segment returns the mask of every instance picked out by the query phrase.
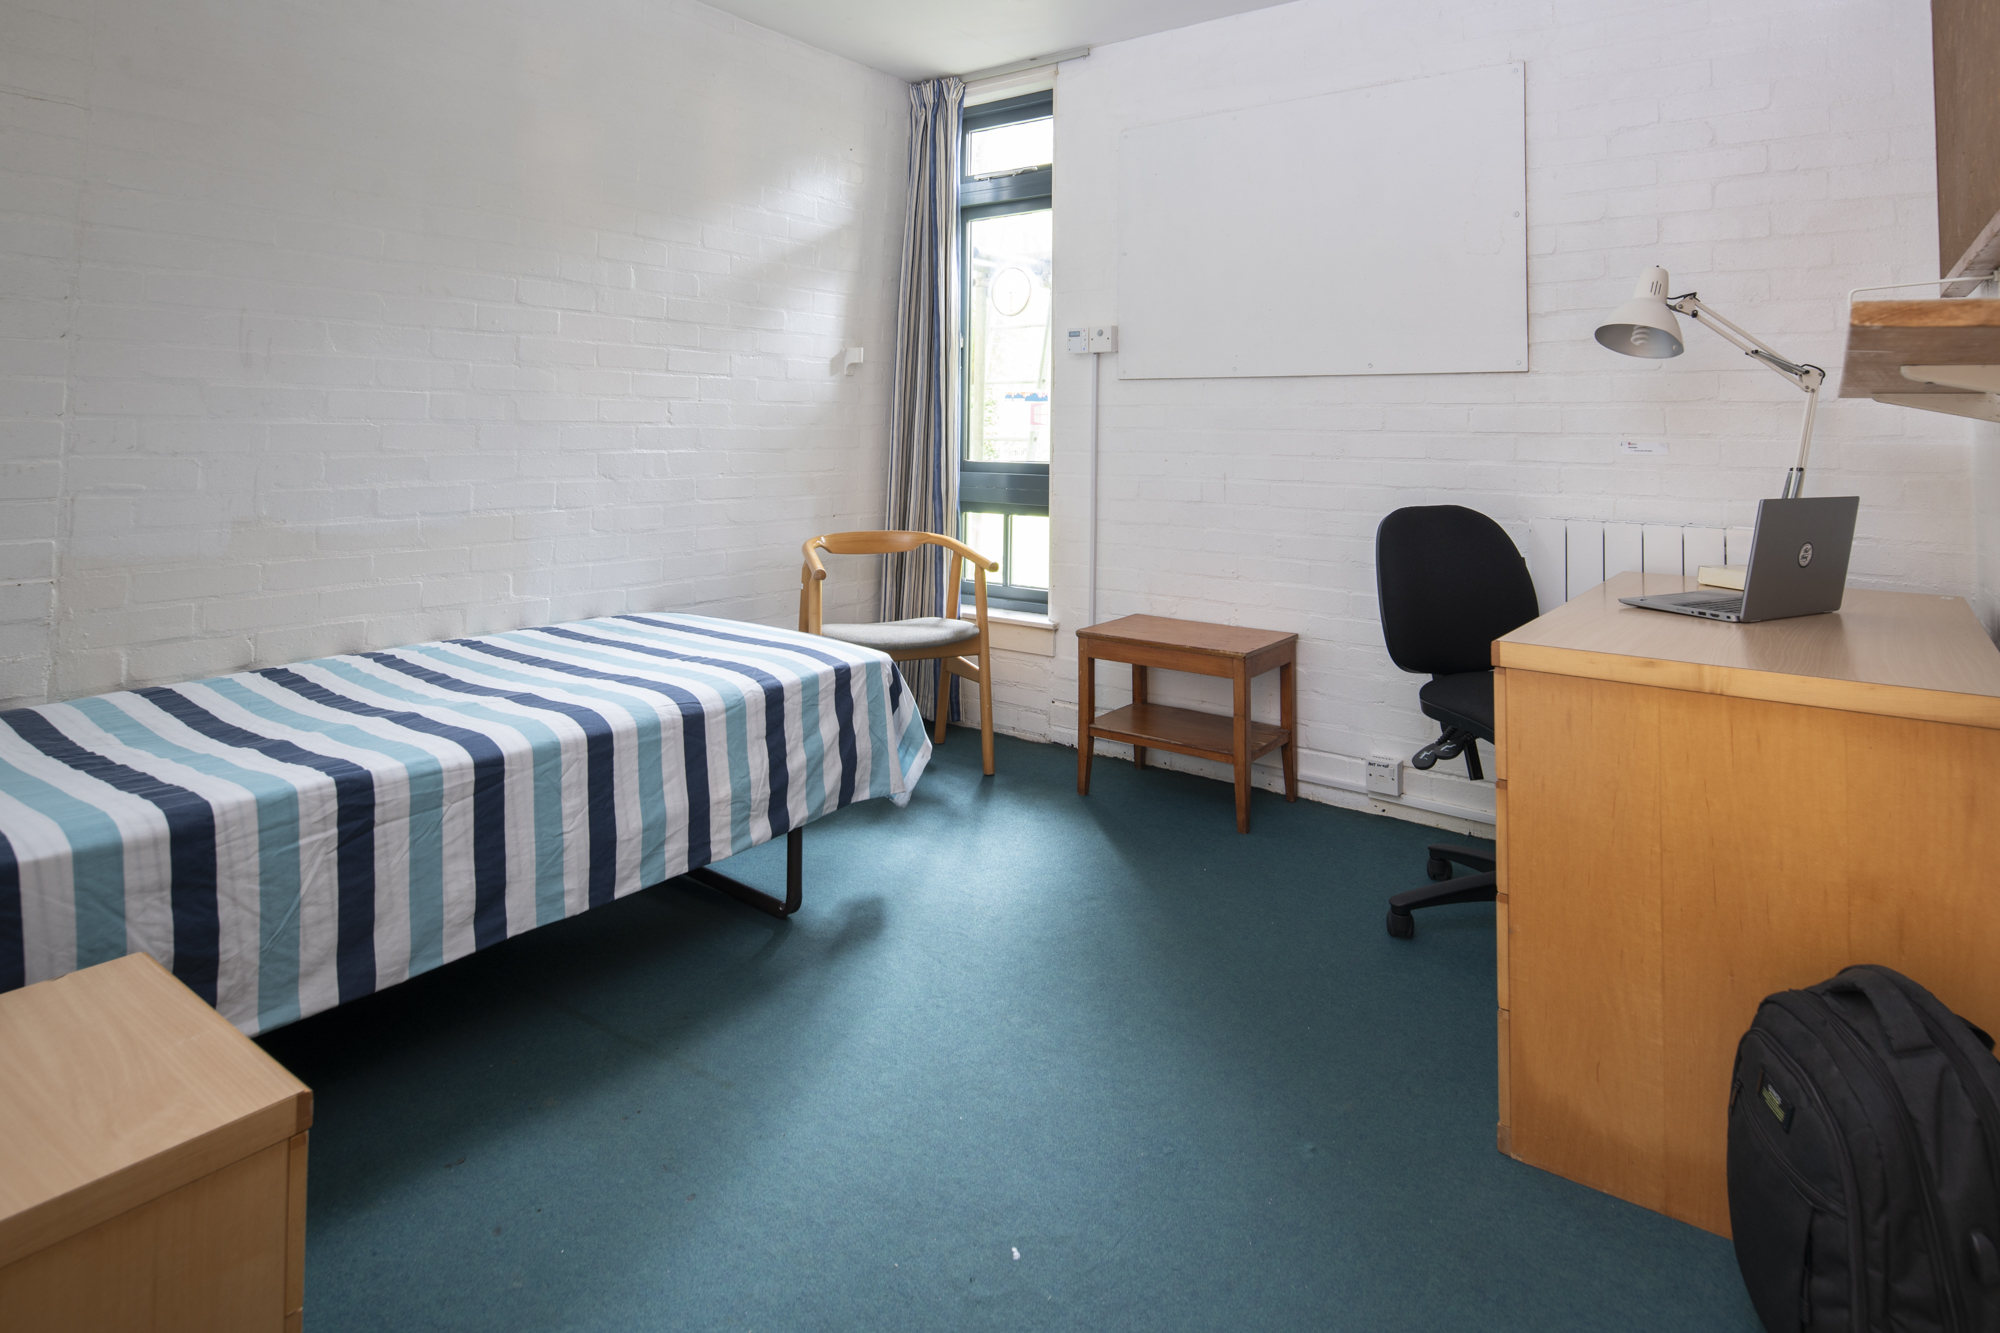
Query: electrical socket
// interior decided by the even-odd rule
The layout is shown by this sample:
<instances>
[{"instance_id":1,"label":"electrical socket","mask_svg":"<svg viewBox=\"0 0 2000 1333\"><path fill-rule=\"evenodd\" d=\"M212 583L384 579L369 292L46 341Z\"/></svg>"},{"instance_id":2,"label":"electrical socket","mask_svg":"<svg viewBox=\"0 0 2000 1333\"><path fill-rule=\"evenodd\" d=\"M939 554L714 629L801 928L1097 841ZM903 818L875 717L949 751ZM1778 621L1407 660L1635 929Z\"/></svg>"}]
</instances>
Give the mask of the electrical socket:
<instances>
[{"instance_id":1,"label":"electrical socket","mask_svg":"<svg viewBox=\"0 0 2000 1333\"><path fill-rule=\"evenodd\" d=\"M1372 756L1367 761L1366 787L1369 794L1397 797L1402 796L1402 758L1393 756Z\"/></svg>"}]
</instances>

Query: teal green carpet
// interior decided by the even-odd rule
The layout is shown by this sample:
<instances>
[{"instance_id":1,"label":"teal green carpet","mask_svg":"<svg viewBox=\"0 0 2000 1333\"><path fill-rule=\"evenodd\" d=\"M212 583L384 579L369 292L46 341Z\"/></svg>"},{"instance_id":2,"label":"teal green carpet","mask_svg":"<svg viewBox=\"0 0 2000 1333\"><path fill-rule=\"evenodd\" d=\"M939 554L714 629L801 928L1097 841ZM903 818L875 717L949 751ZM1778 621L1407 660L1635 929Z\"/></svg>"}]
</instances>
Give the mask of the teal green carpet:
<instances>
[{"instance_id":1,"label":"teal green carpet","mask_svg":"<svg viewBox=\"0 0 2000 1333\"><path fill-rule=\"evenodd\" d=\"M1384 934L1385 897L1422 882L1424 827L1257 793L1250 836L1235 834L1227 786L1100 760L1089 799L1074 792L1074 750L1000 740L997 778L981 780L975 735L955 731L904 811L883 800L839 813L808 830L806 907L782 924L706 890L677 883L518 938L389 991L270 1034L262 1044L314 1087L306 1296L308 1330L846 1330L1757 1330L1726 1241L1504 1158L1496 1152L1492 908L1484 904L1426 911L1411 943ZM782 843L724 867L771 888L782 883Z\"/></svg>"}]
</instances>

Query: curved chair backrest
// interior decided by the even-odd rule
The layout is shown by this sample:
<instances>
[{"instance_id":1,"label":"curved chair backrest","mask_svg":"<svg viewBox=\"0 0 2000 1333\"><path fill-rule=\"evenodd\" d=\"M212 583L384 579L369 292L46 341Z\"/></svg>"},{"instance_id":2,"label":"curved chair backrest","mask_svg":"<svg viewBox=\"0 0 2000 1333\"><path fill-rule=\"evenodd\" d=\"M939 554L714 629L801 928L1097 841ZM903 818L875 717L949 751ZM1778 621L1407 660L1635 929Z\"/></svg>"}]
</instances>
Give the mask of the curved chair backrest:
<instances>
[{"instance_id":1,"label":"curved chair backrest","mask_svg":"<svg viewBox=\"0 0 2000 1333\"><path fill-rule=\"evenodd\" d=\"M917 531L877 530L825 534L808 539L803 545L804 560L800 606L800 630L818 634L822 624L820 586L828 573L818 554L822 550L835 555L856 555L909 553L929 544L944 548L951 556L946 584L947 595L954 597L960 582L964 562L973 565L978 619L983 631L986 620L986 573L999 570L999 563L984 556L965 544L941 534Z\"/></svg>"},{"instance_id":2,"label":"curved chair backrest","mask_svg":"<svg viewBox=\"0 0 2000 1333\"><path fill-rule=\"evenodd\" d=\"M1383 518L1375 535L1378 602L1385 641L1393 662L1405 671L1443 675L1482 671L1491 668L1491 643L1539 615L1534 586L1523 558L1504 530L1488 516L1458 505L1404 507Z\"/></svg>"},{"instance_id":3,"label":"curved chair backrest","mask_svg":"<svg viewBox=\"0 0 2000 1333\"><path fill-rule=\"evenodd\" d=\"M972 548L950 537L930 532L881 530L825 534L810 539L802 546L808 566L816 571L815 577L823 579L826 573L816 554L821 549L835 555L886 554L911 552L926 544L940 546L988 571L998 571L998 562L987 559Z\"/></svg>"}]
</instances>

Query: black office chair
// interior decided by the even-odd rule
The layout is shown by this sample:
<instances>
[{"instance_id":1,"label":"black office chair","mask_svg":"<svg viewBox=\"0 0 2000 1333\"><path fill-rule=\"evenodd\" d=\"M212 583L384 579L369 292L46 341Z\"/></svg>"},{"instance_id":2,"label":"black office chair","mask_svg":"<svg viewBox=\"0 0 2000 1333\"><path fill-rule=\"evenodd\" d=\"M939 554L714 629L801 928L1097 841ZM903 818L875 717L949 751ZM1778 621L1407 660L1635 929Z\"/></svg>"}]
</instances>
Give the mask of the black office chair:
<instances>
[{"instance_id":1,"label":"black office chair","mask_svg":"<svg viewBox=\"0 0 2000 1333\"><path fill-rule=\"evenodd\" d=\"M1440 723L1441 734L1410 760L1420 771L1463 754L1471 779L1483 780L1476 740L1494 741L1491 643L1539 615L1536 596L1525 562L1504 530L1489 517L1459 505L1400 508L1378 525L1376 548L1378 602L1388 654L1400 669L1433 676L1418 692L1422 713ZM1496 898L1494 854L1456 844L1430 844L1426 869L1433 884L1391 897L1386 928L1394 938L1413 938L1415 908ZM1452 878L1453 864L1477 872Z\"/></svg>"}]
</instances>

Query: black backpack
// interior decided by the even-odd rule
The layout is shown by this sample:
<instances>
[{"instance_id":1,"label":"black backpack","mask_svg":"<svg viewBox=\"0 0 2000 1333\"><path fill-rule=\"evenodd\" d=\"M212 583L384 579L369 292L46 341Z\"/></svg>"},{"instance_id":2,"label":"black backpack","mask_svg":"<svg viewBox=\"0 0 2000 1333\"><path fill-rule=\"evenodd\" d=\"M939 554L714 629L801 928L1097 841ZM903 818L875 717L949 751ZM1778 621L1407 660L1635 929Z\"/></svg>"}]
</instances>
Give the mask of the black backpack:
<instances>
[{"instance_id":1,"label":"black backpack","mask_svg":"<svg viewBox=\"0 0 2000 1333\"><path fill-rule=\"evenodd\" d=\"M1753 1303L1769 1333L2000 1333L2000 1062L1992 1056L1993 1039L1949 1010L1917 983L1883 966L1856 966L1815 987L1766 997L1738 1048L1730 1095L1727 1161L1729 1203L1736 1255Z\"/></svg>"}]
</instances>

